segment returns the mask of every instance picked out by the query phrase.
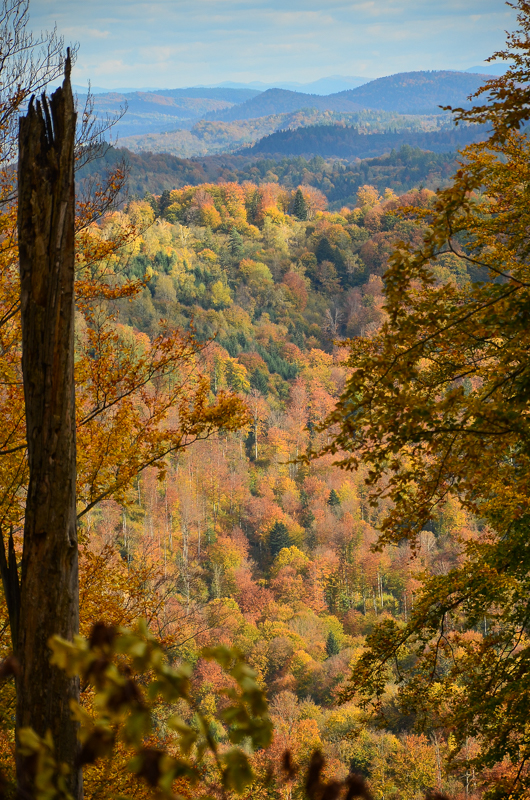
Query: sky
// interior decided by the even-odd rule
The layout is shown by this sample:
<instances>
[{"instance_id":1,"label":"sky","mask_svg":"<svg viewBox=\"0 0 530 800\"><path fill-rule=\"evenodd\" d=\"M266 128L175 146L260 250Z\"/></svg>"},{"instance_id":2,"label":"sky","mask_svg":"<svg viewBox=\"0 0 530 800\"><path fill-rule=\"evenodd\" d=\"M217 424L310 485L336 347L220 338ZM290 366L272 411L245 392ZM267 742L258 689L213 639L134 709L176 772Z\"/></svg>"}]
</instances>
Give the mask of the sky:
<instances>
[{"instance_id":1,"label":"sky","mask_svg":"<svg viewBox=\"0 0 530 800\"><path fill-rule=\"evenodd\" d=\"M291 81L308 82L332 75L374 78L399 72L419 70L462 69L482 64L487 57L505 44L505 30L515 28L515 13L500 0L308 0L150 0L30 0L31 28L36 31L57 27L68 42L78 41L80 48L73 74L73 82L109 88L144 87L172 88L232 81Z\"/></svg>"}]
</instances>

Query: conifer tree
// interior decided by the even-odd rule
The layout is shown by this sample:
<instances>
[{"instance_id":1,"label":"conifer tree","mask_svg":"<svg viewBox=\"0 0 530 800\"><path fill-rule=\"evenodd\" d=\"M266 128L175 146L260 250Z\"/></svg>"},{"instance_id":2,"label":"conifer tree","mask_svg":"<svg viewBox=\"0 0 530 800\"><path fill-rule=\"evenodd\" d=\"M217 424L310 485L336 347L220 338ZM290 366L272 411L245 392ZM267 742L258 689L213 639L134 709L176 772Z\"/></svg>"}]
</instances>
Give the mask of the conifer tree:
<instances>
[{"instance_id":1,"label":"conifer tree","mask_svg":"<svg viewBox=\"0 0 530 800\"><path fill-rule=\"evenodd\" d=\"M260 392L263 396L267 396L269 387L267 376L262 369L256 369L251 376L250 383L253 388Z\"/></svg>"},{"instance_id":2,"label":"conifer tree","mask_svg":"<svg viewBox=\"0 0 530 800\"><path fill-rule=\"evenodd\" d=\"M335 508L341 504L340 498L335 489L331 489L327 502L327 503L332 509Z\"/></svg>"},{"instance_id":3,"label":"conifer tree","mask_svg":"<svg viewBox=\"0 0 530 800\"><path fill-rule=\"evenodd\" d=\"M269 550L274 558L282 549L291 547L291 541L287 527L282 521L277 521L270 530L269 537Z\"/></svg>"},{"instance_id":4,"label":"conifer tree","mask_svg":"<svg viewBox=\"0 0 530 800\"><path fill-rule=\"evenodd\" d=\"M239 233L235 228L232 228L230 232L229 239L229 246L231 255L234 261L238 262L242 259L244 251L243 239Z\"/></svg>"},{"instance_id":5,"label":"conifer tree","mask_svg":"<svg viewBox=\"0 0 530 800\"><path fill-rule=\"evenodd\" d=\"M302 191L299 187L295 194L293 202L293 213L298 219L303 221L307 220L308 212L307 204Z\"/></svg>"},{"instance_id":6,"label":"conifer tree","mask_svg":"<svg viewBox=\"0 0 530 800\"><path fill-rule=\"evenodd\" d=\"M330 630L327 638L326 645L326 652L328 657L331 657L340 654L340 646L338 641L334 633Z\"/></svg>"}]
</instances>

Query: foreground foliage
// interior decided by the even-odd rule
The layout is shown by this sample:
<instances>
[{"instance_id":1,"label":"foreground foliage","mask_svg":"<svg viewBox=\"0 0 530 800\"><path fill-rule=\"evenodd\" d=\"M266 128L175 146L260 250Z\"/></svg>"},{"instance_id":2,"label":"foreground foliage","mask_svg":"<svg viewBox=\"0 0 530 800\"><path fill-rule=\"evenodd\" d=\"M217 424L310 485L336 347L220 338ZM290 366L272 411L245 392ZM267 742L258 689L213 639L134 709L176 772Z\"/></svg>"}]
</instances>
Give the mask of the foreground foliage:
<instances>
[{"instance_id":1,"label":"foreground foliage","mask_svg":"<svg viewBox=\"0 0 530 800\"><path fill-rule=\"evenodd\" d=\"M227 735L232 747L220 749L212 730L212 720L206 718L192 698L190 680L193 667L187 663L173 669L168 663L163 650L142 623L136 631L116 628L99 623L94 626L89 640L77 636L72 644L56 636L51 642L52 662L71 676L79 676L85 685L91 687L91 709L89 713L72 700L72 712L79 722L81 746L79 765L97 764L101 790L108 779L108 769L98 763L102 760L111 764L116 749L127 757L126 769L150 787L169 797L182 797L178 788L180 783L187 797L189 788L200 783L200 797L211 797L209 788L217 796L220 789L234 790L239 793L252 781L253 775L244 749L236 746L247 740L252 748L268 746L272 732L265 699L255 680L255 673L246 665L237 652L223 646L203 650L202 657L217 662L229 679L230 685L222 691L226 698L218 718L227 728ZM39 738L29 727L19 730L20 753L24 760L24 769L34 774L35 800L70 799L65 780L69 767L56 762L52 737ZM14 662L4 667L4 672L18 669ZM162 748L153 745L163 741L168 745Z\"/></svg>"}]
</instances>

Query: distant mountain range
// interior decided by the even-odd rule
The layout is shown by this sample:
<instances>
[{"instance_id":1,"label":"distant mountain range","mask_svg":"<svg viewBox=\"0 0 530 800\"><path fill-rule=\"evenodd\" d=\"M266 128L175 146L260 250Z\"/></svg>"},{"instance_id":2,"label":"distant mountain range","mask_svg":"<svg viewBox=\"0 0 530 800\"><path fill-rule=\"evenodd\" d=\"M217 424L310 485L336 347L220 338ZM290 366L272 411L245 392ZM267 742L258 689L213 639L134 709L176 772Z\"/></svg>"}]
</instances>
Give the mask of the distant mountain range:
<instances>
[{"instance_id":1,"label":"distant mountain range","mask_svg":"<svg viewBox=\"0 0 530 800\"><path fill-rule=\"evenodd\" d=\"M218 87L245 88L251 88L263 91L274 88L286 89L303 93L310 94L326 95L358 87L368 82L373 79L368 77L352 76L344 76L334 75L311 82L307 83L302 83L290 81L270 82L255 81L248 83L240 83L228 81L214 85Z\"/></svg>"},{"instance_id":2,"label":"distant mountain range","mask_svg":"<svg viewBox=\"0 0 530 800\"><path fill-rule=\"evenodd\" d=\"M186 92L195 89L248 89L262 91L272 88L282 88L307 93L321 94L325 95L357 87L373 79L369 77L332 75L312 82L304 83L293 81L279 81L265 82L261 81L241 82L225 81L221 83L195 86L177 90ZM158 87L122 87L111 89L91 85L91 94L116 93L123 94L153 92L159 93L167 90L163 90ZM72 84L73 90L81 94L86 94L88 85Z\"/></svg>"},{"instance_id":3,"label":"distant mountain range","mask_svg":"<svg viewBox=\"0 0 530 800\"><path fill-rule=\"evenodd\" d=\"M326 95L340 92L366 84L374 79L369 77L333 75L310 82L305 83L293 81L259 81L243 82L225 81L221 83L201 85L173 90L162 89L158 87L121 87L110 89L98 86L91 86L92 94L104 94L115 93L124 94L153 92L158 93L169 91L189 92L193 89L227 88L263 91L274 88L280 88L304 93ZM490 64L474 66L460 71L470 73L477 73L492 76L500 76L512 65L502 62L498 64ZM86 94L88 85L73 84L73 90L80 94Z\"/></svg>"},{"instance_id":4,"label":"distant mountain range","mask_svg":"<svg viewBox=\"0 0 530 800\"><path fill-rule=\"evenodd\" d=\"M440 71L402 73L374 80L357 88L325 96L311 95L279 89L267 90L237 106L207 113L204 118L227 122L282 113L289 113L309 107L321 110L353 112L368 108L408 114L426 114L441 113L440 105L465 105L469 95L476 91L484 82L484 76L471 73Z\"/></svg>"},{"instance_id":5,"label":"distant mountain range","mask_svg":"<svg viewBox=\"0 0 530 800\"><path fill-rule=\"evenodd\" d=\"M485 74L491 77L504 75L503 74L507 71L509 67L513 66L511 63L502 62L498 64L493 64L481 65L473 67L468 68L465 72L472 73L476 73Z\"/></svg>"},{"instance_id":6,"label":"distant mountain range","mask_svg":"<svg viewBox=\"0 0 530 800\"><path fill-rule=\"evenodd\" d=\"M368 110L373 110L410 115L442 115L441 105L463 106L468 102L467 98L483 84L486 75L473 72L439 71L419 71L393 75L367 82L352 88L329 94L319 94L280 88L261 90L257 88L231 86L197 87L153 91L111 92L94 95L95 109L100 116L111 115L126 105L128 111L113 129L120 138L132 136L145 138L152 134L173 133L177 131L191 131L201 120L229 125L302 112L310 125L318 121L314 119L315 114L353 114ZM197 132L186 144L181 154L192 154ZM249 136L243 131L238 147L246 141L250 144L258 138L255 134ZM363 80L359 78L340 78L345 81ZM205 151L202 145L197 148L197 154ZM271 126L260 135L272 133ZM228 138L238 139L227 130Z\"/></svg>"},{"instance_id":7,"label":"distant mountain range","mask_svg":"<svg viewBox=\"0 0 530 800\"><path fill-rule=\"evenodd\" d=\"M188 128L211 111L219 111L250 100L261 93L257 90L226 88L197 88L125 93L113 92L94 95L94 111L101 116L116 114L120 108L128 107L124 117L115 127L114 132L122 136L136 135L178 128ZM81 103L86 95L80 95Z\"/></svg>"}]
</instances>

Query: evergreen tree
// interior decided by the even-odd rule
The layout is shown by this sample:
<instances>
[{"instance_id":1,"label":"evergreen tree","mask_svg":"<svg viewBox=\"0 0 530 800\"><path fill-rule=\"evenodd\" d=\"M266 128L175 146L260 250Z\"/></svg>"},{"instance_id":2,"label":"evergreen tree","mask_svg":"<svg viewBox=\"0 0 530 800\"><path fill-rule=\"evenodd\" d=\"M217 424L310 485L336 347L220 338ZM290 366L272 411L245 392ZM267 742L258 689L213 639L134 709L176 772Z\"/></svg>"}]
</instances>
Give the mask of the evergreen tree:
<instances>
[{"instance_id":1,"label":"evergreen tree","mask_svg":"<svg viewBox=\"0 0 530 800\"><path fill-rule=\"evenodd\" d=\"M269 549L272 556L275 557L282 549L291 547L291 541L287 527L283 522L277 521L271 529L269 536Z\"/></svg>"},{"instance_id":2,"label":"evergreen tree","mask_svg":"<svg viewBox=\"0 0 530 800\"><path fill-rule=\"evenodd\" d=\"M166 189L163 191L159 201L159 212L160 216L164 216L166 210L171 204L171 200L170 191Z\"/></svg>"},{"instance_id":3,"label":"evergreen tree","mask_svg":"<svg viewBox=\"0 0 530 800\"><path fill-rule=\"evenodd\" d=\"M295 194L293 204L293 214L300 220L307 220L308 210L306 201L302 192L300 188L298 188Z\"/></svg>"},{"instance_id":4,"label":"evergreen tree","mask_svg":"<svg viewBox=\"0 0 530 800\"><path fill-rule=\"evenodd\" d=\"M341 502L339 496L335 490L331 489L327 502L328 505L333 509L339 506L340 506Z\"/></svg>"},{"instance_id":5,"label":"evergreen tree","mask_svg":"<svg viewBox=\"0 0 530 800\"><path fill-rule=\"evenodd\" d=\"M318 264L322 264L324 262L331 262L335 267L337 274L343 285L348 283L349 278L346 265L343 256L338 247L333 247L326 236L323 236L320 240L316 249L316 256Z\"/></svg>"},{"instance_id":6,"label":"evergreen tree","mask_svg":"<svg viewBox=\"0 0 530 800\"><path fill-rule=\"evenodd\" d=\"M241 236L238 231L233 227L230 232L229 239L229 247L231 255L234 261L238 262L242 259L243 255L243 240Z\"/></svg>"},{"instance_id":7,"label":"evergreen tree","mask_svg":"<svg viewBox=\"0 0 530 800\"><path fill-rule=\"evenodd\" d=\"M340 646L338 641L333 631L330 631L327 638L326 645L326 652L328 657L331 657L340 654Z\"/></svg>"},{"instance_id":8,"label":"evergreen tree","mask_svg":"<svg viewBox=\"0 0 530 800\"><path fill-rule=\"evenodd\" d=\"M327 237L323 236L320 240L317 247L315 254L319 264L325 261L328 261L334 263L335 261L335 250L331 245Z\"/></svg>"},{"instance_id":9,"label":"evergreen tree","mask_svg":"<svg viewBox=\"0 0 530 800\"><path fill-rule=\"evenodd\" d=\"M265 396L268 394L269 387L268 380L267 376L264 371L260 369L256 369L252 374L250 380L251 387L255 388L258 391Z\"/></svg>"}]
</instances>

